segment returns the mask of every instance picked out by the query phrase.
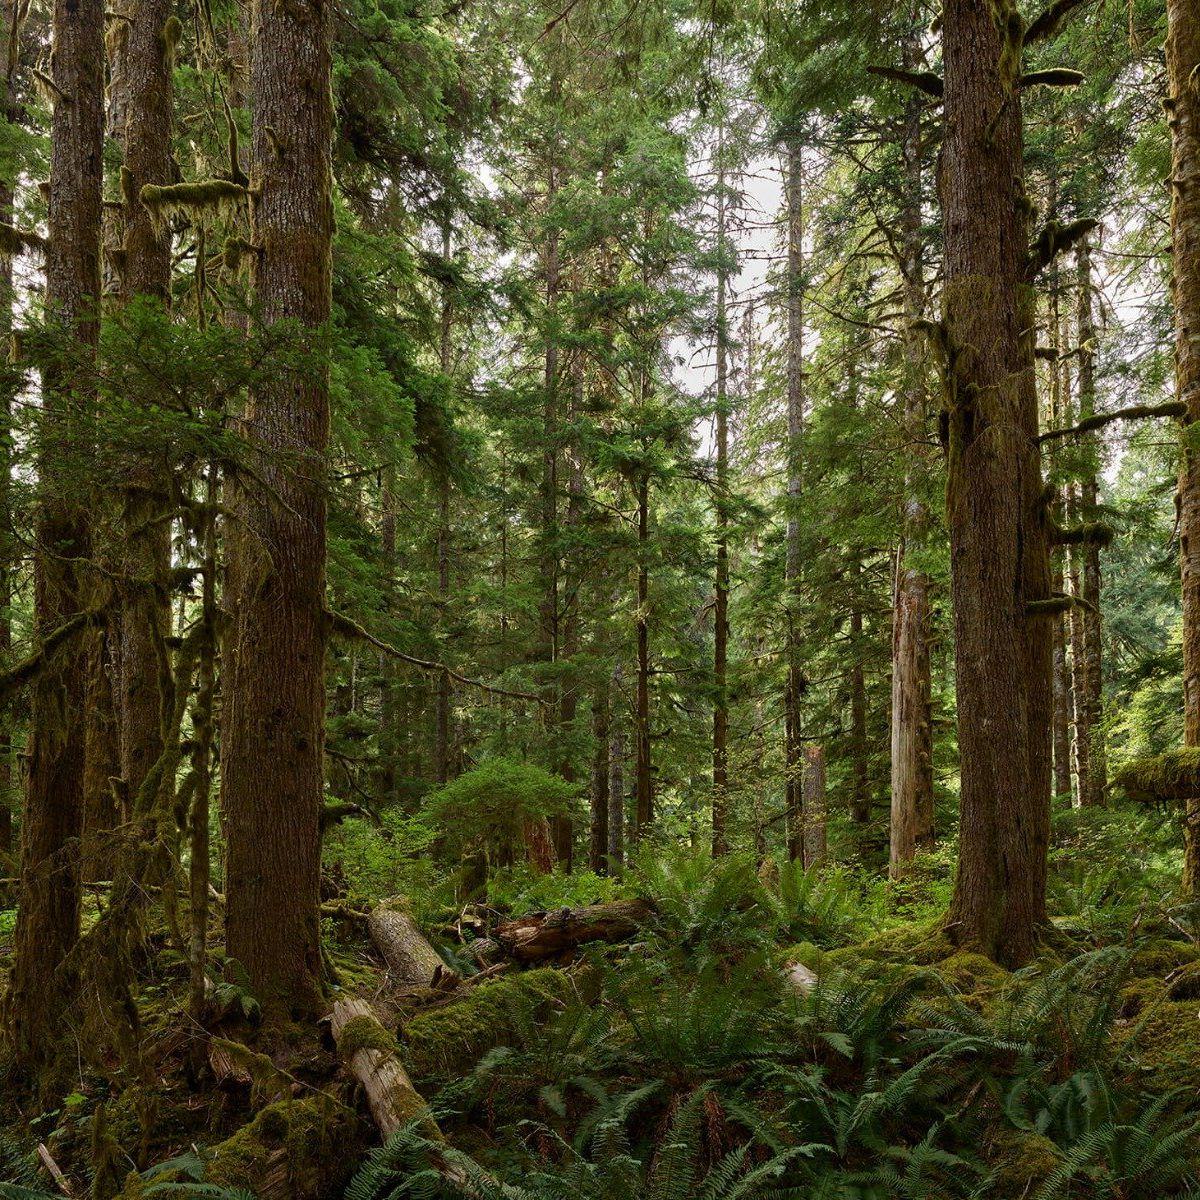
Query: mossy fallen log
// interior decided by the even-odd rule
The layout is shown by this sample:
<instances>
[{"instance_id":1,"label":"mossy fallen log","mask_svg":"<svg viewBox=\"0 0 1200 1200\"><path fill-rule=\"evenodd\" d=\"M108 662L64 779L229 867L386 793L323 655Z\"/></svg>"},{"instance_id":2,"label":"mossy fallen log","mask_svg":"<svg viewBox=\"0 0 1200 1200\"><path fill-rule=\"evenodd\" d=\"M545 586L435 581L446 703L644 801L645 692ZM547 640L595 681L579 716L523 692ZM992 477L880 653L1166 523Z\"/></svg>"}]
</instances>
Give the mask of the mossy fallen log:
<instances>
[{"instance_id":1,"label":"mossy fallen log","mask_svg":"<svg viewBox=\"0 0 1200 1200\"><path fill-rule=\"evenodd\" d=\"M393 902L387 902L374 909L367 918L368 930L373 942L383 957L394 980L402 985L425 987L434 985L436 981L457 982L457 975L443 961L419 929L411 917Z\"/></svg>"},{"instance_id":2,"label":"mossy fallen log","mask_svg":"<svg viewBox=\"0 0 1200 1200\"><path fill-rule=\"evenodd\" d=\"M384 1141L404 1125L422 1116L425 1136L441 1138L435 1121L428 1114L425 1102L413 1085L399 1057L399 1048L395 1037L384 1028L367 1001L346 996L335 1003L331 1019L331 1030L340 1055L354 1079L363 1089L373 1119Z\"/></svg>"},{"instance_id":3,"label":"mossy fallen log","mask_svg":"<svg viewBox=\"0 0 1200 1200\"><path fill-rule=\"evenodd\" d=\"M457 1075L469 1070L486 1051L520 1040L523 1028L534 1027L563 1006L576 990L576 976L556 968L540 968L492 980L463 992L461 1000L412 1016L399 1031L402 1055L413 1075L419 1077Z\"/></svg>"},{"instance_id":4,"label":"mossy fallen log","mask_svg":"<svg viewBox=\"0 0 1200 1200\"><path fill-rule=\"evenodd\" d=\"M535 913L501 924L496 931L496 939L510 957L522 962L534 962L555 957L580 945L593 941L618 942L631 938L653 917L655 910L649 900L631 900Z\"/></svg>"},{"instance_id":5,"label":"mossy fallen log","mask_svg":"<svg viewBox=\"0 0 1200 1200\"><path fill-rule=\"evenodd\" d=\"M1121 765L1113 774L1110 785L1123 791L1129 799L1141 803L1180 802L1200 797L1200 747L1187 747L1171 750L1159 755L1136 759Z\"/></svg>"}]
</instances>

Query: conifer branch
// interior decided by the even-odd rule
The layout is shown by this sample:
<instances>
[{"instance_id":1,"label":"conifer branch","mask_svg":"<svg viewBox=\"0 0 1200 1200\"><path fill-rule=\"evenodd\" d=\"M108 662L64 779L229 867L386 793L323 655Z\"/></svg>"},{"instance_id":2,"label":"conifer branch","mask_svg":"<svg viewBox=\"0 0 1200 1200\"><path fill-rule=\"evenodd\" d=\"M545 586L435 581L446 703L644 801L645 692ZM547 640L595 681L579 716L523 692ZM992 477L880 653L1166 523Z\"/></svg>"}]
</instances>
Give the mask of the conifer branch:
<instances>
[{"instance_id":1,"label":"conifer branch","mask_svg":"<svg viewBox=\"0 0 1200 1200\"><path fill-rule=\"evenodd\" d=\"M1095 414L1084 419L1074 426L1045 431L1038 438L1039 443L1065 438L1094 431L1118 420L1143 419L1166 417L1183 417L1186 413L1186 405L1178 401L1172 401L1157 405L1135 405L1108 413Z\"/></svg>"},{"instance_id":2,"label":"conifer branch","mask_svg":"<svg viewBox=\"0 0 1200 1200\"><path fill-rule=\"evenodd\" d=\"M546 702L543 697L530 693L500 688L466 676L443 664L409 655L375 636L347 615L328 608L327 613L333 631L344 636L363 640L389 656L425 671L433 673L441 673L462 684L490 694L542 703Z\"/></svg>"},{"instance_id":3,"label":"conifer branch","mask_svg":"<svg viewBox=\"0 0 1200 1200\"><path fill-rule=\"evenodd\" d=\"M1068 16L1077 8L1091 1L1089 0L1054 0L1043 12L1030 23L1024 34L1023 45L1028 46L1049 39L1057 33Z\"/></svg>"},{"instance_id":4,"label":"conifer branch","mask_svg":"<svg viewBox=\"0 0 1200 1200\"><path fill-rule=\"evenodd\" d=\"M944 95L944 80L934 72L912 72L898 68L876 65L867 68L869 73L914 87L935 98L941 99Z\"/></svg>"}]
</instances>

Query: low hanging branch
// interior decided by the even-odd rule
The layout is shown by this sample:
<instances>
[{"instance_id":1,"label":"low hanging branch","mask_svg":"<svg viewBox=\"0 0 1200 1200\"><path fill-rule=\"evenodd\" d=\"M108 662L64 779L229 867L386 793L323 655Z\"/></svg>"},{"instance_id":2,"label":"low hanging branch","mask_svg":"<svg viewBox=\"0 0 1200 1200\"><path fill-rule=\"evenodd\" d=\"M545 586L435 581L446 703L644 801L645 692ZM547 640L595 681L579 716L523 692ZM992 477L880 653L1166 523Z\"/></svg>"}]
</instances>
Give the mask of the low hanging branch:
<instances>
[{"instance_id":1,"label":"low hanging branch","mask_svg":"<svg viewBox=\"0 0 1200 1200\"><path fill-rule=\"evenodd\" d=\"M465 686L474 688L489 694L546 704L545 698L531 693L500 688L466 676L443 664L406 654L388 643L376 637L351 618L334 610L326 610L334 632L347 637L363 640L389 656L427 672L443 674Z\"/></svg>"},{"instance_id":2,"label":"low hanging branch","mask_svg":"<svg viewBox=\"0 0 1200 1200\"><path fill-rule=\"evenodd\" d=\"M1137 405L1107 413L1095 414L1084 419L1074 426L1046 431L1039 436L1038 441L1042 443L1095 431L1113 422L1121 420L1142 419L1165 417L1181 417L1186 415L1186 405L1179 401L1171 401L1156 405Z\"/></svg>"},{"instance_id":3,"label":"low hanging branch","mask_svg":"<svg viewBox=\"0 0 1200 1200\"><path fill-rule=\"evenodd\" d=\"M1068 16L1076 9L1090 2L1090 0L1055 0L1043 12L1030 23L1024 34L1023 45L1028 46L1036 42L1047 40L1056 34Z\"/></svg>"},{"instance_id":4,"label":"low hanging branch","mask_svg":"<svg viewBox=\"0 0 1200 1200\"><path fill-rule=\"evenodd\" d=\"M944 97L944 82L942 77L933 72L914 72L887 66L877 65L866 68L871 74L913 87L932 97L940 99Z\"/></svg>"},{"instance_id":5,"label":"low hanging branch","mask_svg":"<svg viewBox=\"0 0 1200 1200\"><path fill-rule=\"evenodd\" d=\"M1042 229L1027 258L1027 278L1032 280L1059 256L1072 248L1083 238L1098 227L1099 222L1091 218L1084 218L1064 225L1056 220L1049 220Z\"/></svg>"},{"instance_id":6,"label":"low hanging branch","mask_svg":"<svg viewBox=\"0 0 1200 1200\"><path fill-rule=\"evenodd\" d=\"M104 622L106 609L100 608L79 613L50 633L42 641L40 646L8 671L0 675L0 706L6 703L20 690L35 679L57 650L87 629L98 626Z\"/></svg>"}]
</instances>

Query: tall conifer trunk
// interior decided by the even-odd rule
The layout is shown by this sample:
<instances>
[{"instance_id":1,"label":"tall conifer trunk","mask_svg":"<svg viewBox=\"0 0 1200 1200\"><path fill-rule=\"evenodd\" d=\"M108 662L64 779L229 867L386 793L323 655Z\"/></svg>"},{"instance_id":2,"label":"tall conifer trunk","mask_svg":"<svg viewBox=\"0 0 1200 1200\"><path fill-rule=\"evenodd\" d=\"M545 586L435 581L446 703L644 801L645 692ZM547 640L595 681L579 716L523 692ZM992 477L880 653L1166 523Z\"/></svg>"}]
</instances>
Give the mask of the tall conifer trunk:
<instances>
[{"instance_id":1,"label":"tall conifer trunk","mask_svg":"<svg viewBox=\"0 0 1200 1200\"><path fill-rule=\"evenodd\" d=\"M715 574L714 631L714 696L712 751L713 792L712 797L712 851L714 855L725 854L729 848L728 813L728 686L727 680L729 625L729 490L727 269L725 263L727 232L727 207L725 189L723 126L719 132L716 151L718 159L717 184L717 259L716 352L716 516L717 528Z\"/></svg>"},{"instance_id":2,"label":"tall conifer trunk","mask_svg":"<svg viewBox=\"0 0 1200 1200\"><path fill-rule=\"evenodd\" d=\"M904 338L904 427L906 474L903 502L903 530L896 557L893 602L891 741L891 789L889 870L892 878L900 878L916 853L933 842L932 695L929 637L930 614L929 581L911 557L926 535L930 517L920 495L920 472L928 469L927 458L916 450L924 439L927 404L924 348L912 323L925 317L921 196L921 115L925 103L915 91L906 105L901 151L904 174L904 199L900 219L902 260L901 270L906 326ZM906 46L906 69L916 69L920 50L912 38Z\"/></svg>"},{"instance_id":3,"label":"tall conifer trunk","mask_svg":"<svg viewBox=\"0 0 1200 1200\"><path fill-rule=\"evenodd\" d=\"M1080 804L1091 807L1103 806L1106 802L1107 768L1103 726L1103 671L1100 547L1092 541L1079 547L1081 584L1083 644L1081 721L1087 732L1088 761L1087 792L1080 795ZM1079 418L1084 419L1094 414L1096 409L1095 363L1097 335L1093 313L1093 288L1091 252L1086 238L1077 251L1078 268ZM1098 439L1094 434L1085 436L1084 443L1091 457L1080 490L1082 514L1085 520L1094 520L1099 499L1098 474Z\"/></svg>"},{"instance_id":4,"label":"tall conifer trunk","mask_svg":"<svg viewBox=\"0 0 1200 1200\"><path fill-rule=\"evenodd\" d=\"M1200 17L1195 0L1168 0L1166 51L1169 95L1166 107L1172 135L1171 210L1176 336L1176 382L1178 399L1188 407L1184 419L1187 434L1200 418L1200 95L1196 91L1194 74L1200 63ZM1179 507L1183 616L1185 745L1200 746L1200 452L1185 439L1179 483ZM1200 799L1199 795L1186 801L1184 887L1190 895L1200 894Z\"/></svg>"},{"instance_id":5,"label":"tall conifer trunk","mask_svg":"<svg viewBox=\"0 0 1200 1200\"><path fill-rule=\"evenodd\" d=\"M89 524L78 491L79 458L85 455L91 404L88 373L98 339L103 121L103 6L99 0L55 0L51 76L62 99L53 108L46 298L49 314L75 344L72 353L54 361L44 370L36 538L34 615L36 636L44 638L84 612L96 599L85 569L90 550ZM14 938L14 963L5 1000L6 1032L19 1068L31 1081L65 1051L66 1013L75 990L74 972L63 963L78 938L80 918L79 838L82 828L84 761L84 694L87 658L85 639L76 636L53 656L33 686L26 800L22 827L21 898ZM52 1072L41 1076L43 1091L53 1088Z\"/></svg>"},{"instance_id":6,"label":"tall conifer trunk","mask_svg":"<svg viewBox=\"0 0 1200 1200\"><path fill-rule=\"evenodd\" d=\"M787 850L789 859L804 859L802 703L806 684L801 657L800 596L800 540L799 505L802 485L804 397L803 354L803 170L801 145L793 140L786 149L785 194L787 217L787 272L786 339L787 427L786 468L787 474L785 586L786 644L785 721L785 806L787 817Z\"/></svg>"},{"instance_id":7,"label":"tall conifer trunk","mask_svg":"<svg viewBox=\"0 0 1200 1200\"><path fill-rule=\"evenodd\" d=\"M1049 575L1041 497L1030 292L1026 279L1029 205L1024 191L1021 105L1018 84L1022 23L1010 0L949 0L944 9L945 135L938 178L945 231L944 339L948 449L947 510L951 547L961 778L960 856L948 926L955 937L1011 965L1026 962L1034 952L1037 928L1045 919L1045 884L1049 815L1049 740L1051 716L1051 623L1027 607L1049 598Z\"/></svg>"},{"instance_id":8,"label":"tall conifer trunk","mask_svg":"<svg viewBox=\"0 0 1200 1200\"><path fill-rule=\"evenodd\" d=\"M326 498L325 453L329 430L328 380L319 336L308 335L314 360L257 391L250 399L246 425L253 435L258 481L243 480L238 497L241 530L233 543L228 590L232 617L227 653L222 735L223 805L228 846L226 931L228 954L241 962L270 1022L312 1015L320 1010L319 881L324 728ZM251 79L254 110L252 153L253 221L255 296L266 322L294 321L300 329L318 330L329 319L331 300L332 189L331 6L328 0L254 1Z\"/></svg>"}]
</instances>

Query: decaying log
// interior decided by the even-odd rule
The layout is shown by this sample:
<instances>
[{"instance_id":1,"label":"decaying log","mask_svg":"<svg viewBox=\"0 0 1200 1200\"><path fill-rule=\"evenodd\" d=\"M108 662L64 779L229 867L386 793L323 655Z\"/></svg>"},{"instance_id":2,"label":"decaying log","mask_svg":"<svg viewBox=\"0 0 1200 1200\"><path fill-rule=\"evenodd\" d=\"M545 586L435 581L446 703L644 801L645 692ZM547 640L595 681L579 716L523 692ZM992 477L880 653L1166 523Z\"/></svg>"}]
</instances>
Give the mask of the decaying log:
<instances>
[{"instance_id":1,"label":"decaying log","mask_svg":"<svg viewBox=\"0 0 1200 1200\"><path fill-rule=\"evenodd\" d=\"M440 1138L440 1132L400 1061L394 1039L378 1020L369 1004L359 998L345 997L335 1003L331 1020L331 1031L351 1074L363 1089L373 1118L384 1142L403 1125L424 1114L423 1125L426 1136Z\"/></svg>"},{"instance_id":2,"label":"decaying log","mask_svg":"<svg viewBox=\"0 0 1200 1200\"><path fill-rule=\"evenodd\" d=\"M509 956L524 963L550 958L588 942L597 941L616 942L631 938L654 914L654 906L646 900L630 900L532 914L501 924L496 931L496 938Z\"/></svg>"},{"instance_id":3,"label":"decaying log","mask_svg":"<svg viewBox=\"0 0 1200 1200\"><path fill-rule=\"evenodd\" d=\"M374 909L367 919L368 929L372 940L386 962L389 971L396 981L404 985L419 986L437 986L444 982L452 983L457 981L457 975L447 966L422 934L411 917L396 907L385 904Z\"/></svg>"},{"instance_id":4,"label":"decaying log","mask_svg":"<svg viewBox=\"0 0 1200 1200\"><path fill-rule=\"evenodd\" d=\"M219 1088L230 1091L249 1090L253 1085L253 1075L245 1063L239 1061L232 1055L223 1039L210 1037L207 1048L209 1065Z\"/></svg>"}]
</instances>

